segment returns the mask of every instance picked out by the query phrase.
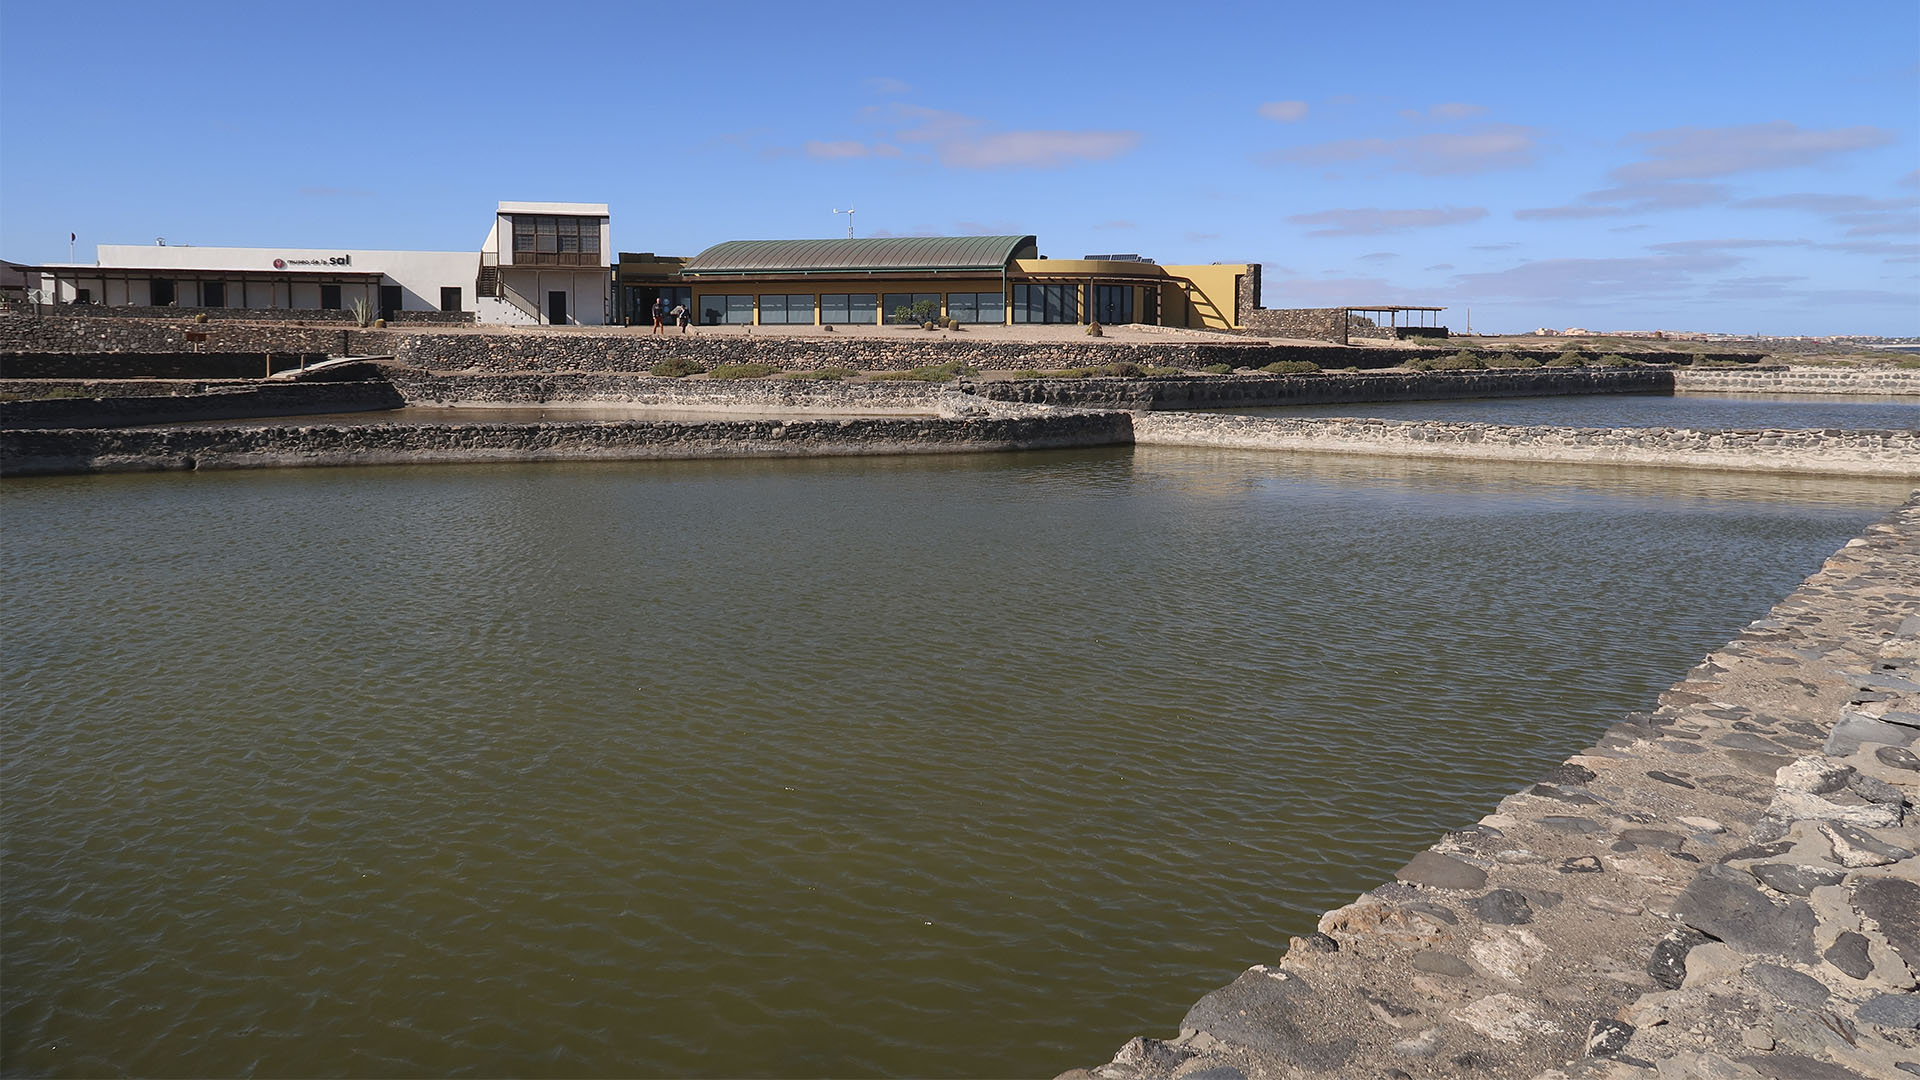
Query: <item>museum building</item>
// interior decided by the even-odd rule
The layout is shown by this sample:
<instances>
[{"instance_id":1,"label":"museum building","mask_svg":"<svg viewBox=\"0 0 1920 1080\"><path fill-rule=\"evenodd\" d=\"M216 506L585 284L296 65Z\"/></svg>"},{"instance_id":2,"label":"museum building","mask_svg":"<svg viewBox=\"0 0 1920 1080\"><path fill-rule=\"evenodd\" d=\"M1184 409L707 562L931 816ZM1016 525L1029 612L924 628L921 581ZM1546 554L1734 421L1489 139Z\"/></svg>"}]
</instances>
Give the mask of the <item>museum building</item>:
<instances>
[{"instance_id":1,"label":"museum building","mask_svg":"<svg viewBox=\"0 0 1920 1080\"><path fill-rule=\"evenodd\" d=\"M471 321L499 325L603 325L613 320L610 220L606 203L500 202L487 238L478 252L206 247L179 245L98 245L96 264L55 264L21 267L28 288L44 303L187 309L231 308L287 313L352 309L358 301L377 317L393 319L409 312L470 313Z\"/></svg>"}]
</instances>

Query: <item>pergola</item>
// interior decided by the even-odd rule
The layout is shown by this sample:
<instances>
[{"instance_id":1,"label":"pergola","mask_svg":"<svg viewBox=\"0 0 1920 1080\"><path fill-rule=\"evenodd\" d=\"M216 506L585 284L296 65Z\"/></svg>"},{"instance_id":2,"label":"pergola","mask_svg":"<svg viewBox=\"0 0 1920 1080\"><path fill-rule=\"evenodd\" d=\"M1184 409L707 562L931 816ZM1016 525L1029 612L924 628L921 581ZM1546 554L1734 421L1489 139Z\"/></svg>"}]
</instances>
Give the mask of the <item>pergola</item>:
<instances>
[{"instance_id":1,"label":"pergola","mask_svg":"<svg viewBox=\"0 0 1920 1080\"><path fill-rule=\"evenodd\" d=\"M1367 307L1350 307L1346 309L1350 317L1357 314L1368 317L1377 325L1384 325L1391 328L1397 328L1401 326L1435 327L1439 325L1437 315L1447 309L1440 307L1387 305ZM1383 316L1388 320L1383 324L1375 316ZM1400 321L1404 312L1408 320L1404 324Z\"/></svg>"}]
</instances>

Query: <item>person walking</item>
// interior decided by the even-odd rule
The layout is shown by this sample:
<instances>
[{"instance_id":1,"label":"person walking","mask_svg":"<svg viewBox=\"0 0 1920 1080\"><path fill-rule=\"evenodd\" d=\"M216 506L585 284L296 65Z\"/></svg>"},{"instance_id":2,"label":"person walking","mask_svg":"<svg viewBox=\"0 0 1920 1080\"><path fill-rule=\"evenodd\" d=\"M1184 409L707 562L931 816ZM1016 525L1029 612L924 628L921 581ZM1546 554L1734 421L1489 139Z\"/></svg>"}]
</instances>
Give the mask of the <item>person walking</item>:
<instances>
[{"instance_id":1,"label":"person walking","mask_svg":"<svg viewBox=\"0 0 1920 1080\"><path fill-rule=\"evenodd\" d=\"M687 305L683 303L675 306L671 312L680 330L683 335L687 333L690 319L690 313Z\"/></svg>"},{"instance_id":2,"label":"person walking","mask_svg":"<svg viewBox=\"0 0 1920 1080\"><path fill-rule=\"evenodd\" d=\"M664 333L664 324L663 319L666 309L664 298L656 297L651 308L652 324L652 333L657 336Z\"/></svg>"}]
</instances>

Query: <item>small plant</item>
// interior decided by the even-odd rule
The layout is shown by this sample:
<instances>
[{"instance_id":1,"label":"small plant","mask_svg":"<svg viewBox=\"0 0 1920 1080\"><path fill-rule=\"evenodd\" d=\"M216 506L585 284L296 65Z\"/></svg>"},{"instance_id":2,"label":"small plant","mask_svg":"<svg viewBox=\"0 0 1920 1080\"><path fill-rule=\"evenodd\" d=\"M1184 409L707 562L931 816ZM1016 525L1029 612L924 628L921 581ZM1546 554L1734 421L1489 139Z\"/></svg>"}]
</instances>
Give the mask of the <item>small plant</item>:
<instances>
[{"instance_id":1,"label":"small plant","mask_svg":"<svg viewBox=\"0 0 1920 1080\"><path fill-rule=\"evenodd\" d=\"M1203 367L1198 370L1202 373L1213 375L1230 375L1233 371L1233 367L1225 363L1215 363Z\"/></svg>"},{"instance_id":2,"label":"small plant","mask_svg":"<svg viewBox=\"0 0 1920 1080\"><path fill-rule=\"evenodd\" d=\"M1643 362L1634 360L1617 353L1609 353L1601 356L1595 362L1596 366L1604 368L1621 368L1645 366Z\"/></svg>"},{"instance_id":3,"label":"small plant","mask_svg":"<svg viewBox=\"0 0 1920 1080\"><path fill-rule=\"evenodd\" d=\"M376 311L363 297L352 301L351 309L353 320L356 326L366 328L372 325L377 315Z\"/></svg>"},{"instance_id":4,"label":"small plant","mask_svg":"<svg viewBox=\"0 0 1920 1080\"><path fill-rule=\"evenodd\" d=\"M1011 373L1010 378L1017 380L1030 380L1044 378L1044 374L1040 371L1036 369L1022 369Z\"/></svg>"},{"instance_id":5,"label":"small plant","mask_svg":"<svg viewBox=\"0 0 1920 1080\"><path fill-rule=\"evenodd\" d=\"M1536 368L1541 366L1540 361L1508 352L1504 352L1482 358L1487 367L1501 369L1513 369Z\"/></svg>"},{"instance_id":6,"label":"small plant","mask_svg":"<svg viewBox=\"0 0 1920 1080\"><path fill-rule=\"evenodd\" d=\"M1319 365L1310 361L1290 360L1274 361L1264 366L1258 370L1272 374L1290 375L1319 373L1321 369Z\"/></svg>"},{"instance_id":7,"label":"small plant","mask_svg":"<svg viewBox=\"0 0 1920 1080\"><path fill-rule=\"evenodd\" d=\"M1142 368L1144 376L1160 378L1175 377L1184 374L1181 370L1173 367L1149 365Z\"/></svg>"},{"instance_id":8,"label":"small plant","mask_svg":"<svg viewBox=\"0 0 1920 1080\"><path fill-rule=\"evenodd\" d=\"M649 367L650 374L661 377L681 378L706 372L706 367L696 361L682 357L669 357Z\"/></svg>"},{"instance_id":9,"label":"small plant","mask_svg":"<svg viewBox=\"0 0 1920 1080\"><path fill-rule=\"evenodd\" d=\"M195 315L194 320L195 323L207 323L209 316L203 312Z\"/></svg>"},{"instance_id":10,"label":"small plant","mask_svg":"<svg viewBox=\"0 0 1920 1080\"><path fill-rule=\"evenodd\" d=\"M1147 371L1136 363L1128 361L1120 361L1107 364L1098 369L1099 373L1107 376L1133 378L1146 377Z\"/></svg>"},{"instance_id":11,"label":"small plant","mask_svg":"<svg viewBox=\"0 0 1920 1080\"><path fill-rule=\"evenodd\" d=\"M922 331L933 331L938 329L938 324L933 321L926 321L922 323Z\"/></svg>"},{"instance_id":12,"label":"small plant","mask_svg":"<svg viewBox=\"0 0 1920 1080\"><path fill-rule=\"evenodd\" d=\"M955 360L936 365L918 367L908 371L890 371L873 373L870 378L874 380L891 381L948 382L959 376L977 374L977 370L962 361Z\"/></svg>"},{"instance_id":13,"label":"small plant","mask_svg":"<svg viewBox=\"0 0 1920 1080\"><path fill-rule=\"evenodd\" d=\"M1101 326L1098 322L1090 322L1087 326L1085 332L1088 336L1097 337L1103 336L1104 332Z\"/></svg>"},{"instance_id":14,"label":"small plant","mask_svg":"<svg viewBox=\"0 0 1920 1080\"><path fill-rule=\"evenodd\" d=\"M778 369L774 366L762 363L718 364L707 371L708 378L722 380L735 380L764 378L775 373Z\"/></svg>"},{"instance_id":15,"label":"small plant","mask_svg":"<svg viewBox=\"0 0 1920 1080\"><path fill-rule=\"evenodd\" d=\"M782 377L787 380L804 381L838 381L855 376L857 372L847 368L823 368L814 370L786 372Z\"/></svg>"},{"instance_id":16,"label":"small plant","mask_svg":"<svg viewBox=\"0 0 1920 1080\"><path fill-rule=\"evenodd\" d=\"M1543 366L1550 368L1585 368L1587 364L1586 359L1578 353L1563 352L1560 356L1550 359Z\"/></svg>"},{"instance_id":17,"label":"small plant","mask_svg":"<svg viewBox=\"0 0 1920 1080\"><path fill-rule=\"evenodd\" d=\"M1050 370L1043 373L1043 377L1061 379L1073 379L1093 377L1104 373L1102 369L1089 367Z\"/></svg>"},{"instance_id":18,"label":"small plant","mask_svg":"<svg viewBox=\"0 0 1920 1080\"><path fill-rule=\"evenodd\" d=\"M380 318L375 320L373 324L374 328L386 328L387 324L387 320L383 318Z\"/></svg>"},{"instance_id":19,"label":"small plant","mask_svg":"<svg viewBox=\"0 0 1920 1080\"><path fill-rule=\"evenodd\" d=\"M1408 369L1420 371L1447 371L1484 369L1487 365L1476 356L1463 350L1452 355L1435 357L1417 357L1404 364Z\"/></svg>"}]
</instances>

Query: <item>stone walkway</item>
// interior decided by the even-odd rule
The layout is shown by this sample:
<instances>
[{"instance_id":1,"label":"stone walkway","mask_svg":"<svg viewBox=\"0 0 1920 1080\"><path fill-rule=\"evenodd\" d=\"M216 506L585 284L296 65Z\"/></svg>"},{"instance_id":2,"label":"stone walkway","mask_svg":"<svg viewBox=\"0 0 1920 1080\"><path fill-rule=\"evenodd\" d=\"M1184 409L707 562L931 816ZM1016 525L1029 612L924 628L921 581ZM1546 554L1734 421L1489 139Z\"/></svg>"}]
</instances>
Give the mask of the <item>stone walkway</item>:
<instances>
[{"instance_id":1,"label":"stone walkway","mask_svg":"<svg viewBox=\"0 0 1920 1080\"><path fill-rule=\"evenodd\" d=\"M1399 871L1396 880L1327 915L1277 963L1257 965L1192 1007L1171 1039L1134 1038L1105 1066L1067 1073L1061 1080L1251 1080L1304 1077L1536 1077L1540 1080L1706 1080L1920 1076L1920 858L1920 824L1911 813L1920 785L1920 504L1920 496L1837 552L1816 575L1662 696L1654 712L1633 715L1470 829L1450 834Z\"/></svg>"}]
</instances>

